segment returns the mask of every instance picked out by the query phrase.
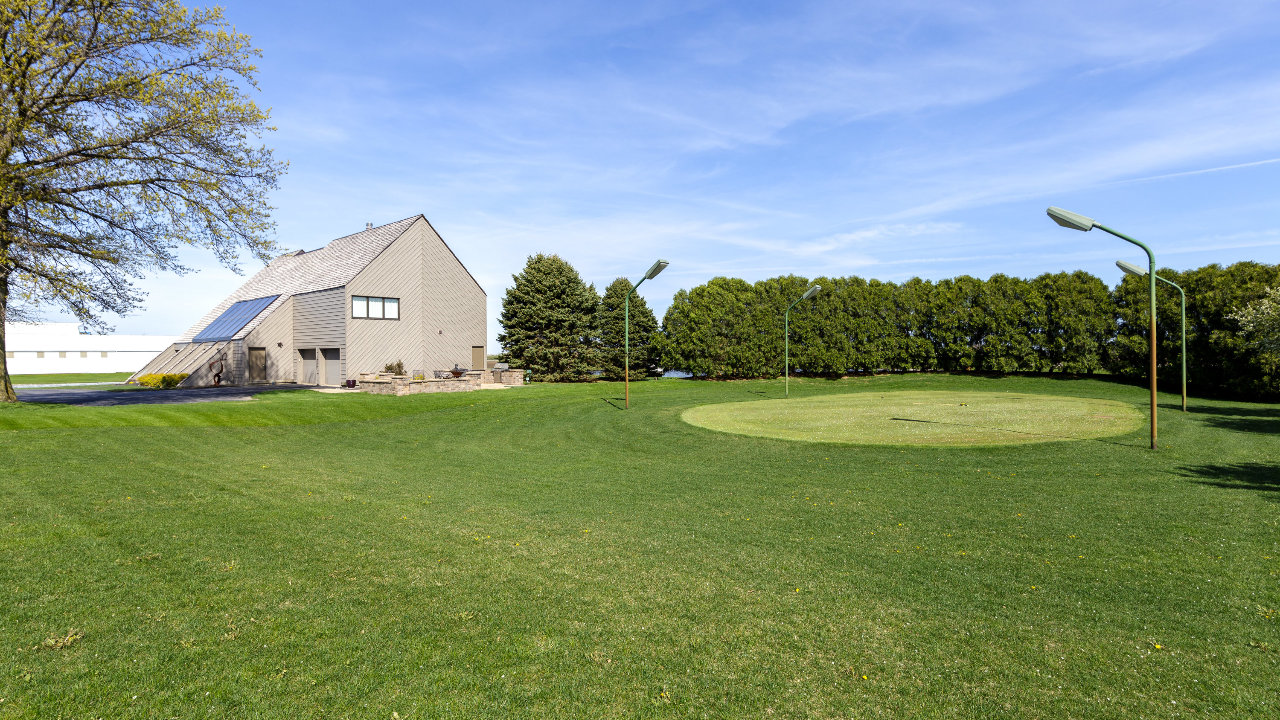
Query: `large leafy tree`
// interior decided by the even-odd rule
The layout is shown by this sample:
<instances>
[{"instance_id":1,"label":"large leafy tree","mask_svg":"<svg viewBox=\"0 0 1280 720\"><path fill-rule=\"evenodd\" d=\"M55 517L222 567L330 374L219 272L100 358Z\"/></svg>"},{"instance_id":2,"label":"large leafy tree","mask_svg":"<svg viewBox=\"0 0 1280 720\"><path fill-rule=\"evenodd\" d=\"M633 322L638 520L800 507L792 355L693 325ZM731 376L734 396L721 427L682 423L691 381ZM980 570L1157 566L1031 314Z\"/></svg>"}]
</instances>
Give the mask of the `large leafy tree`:
<instances>
[{"instance_id":1,"label":"large leafy tree","mask_svg":"<svg viewBox=\"0 0 1280 720\"><path fill-rule=\"evenodd\" d=\"M846 285L857 278L833 278L819 277L807 283L790 275L787 279L785 302L789 304L802 295L810 285L818 285L823 289L811 299L798 303L792 311L790 321L791 343L790 348L793 373L797 368L807 374L833 376L843 375L852 365L851 358L854 352L851 327L852 317L847 311L848 294Z\"/></svg>"},{"instance_id":2,"label":"large leafy tree","mask_svg":"<svg viewBox=\"0 0 1280 720\"><path fill-rule=\"evenodd\" d=\"M758 356L761 376L781 376L783 372L785 333L784 313L787 307L804 293L810 284L806 278L793 275L789 275L757 281L751 286L751 294L745 305L746 318L752 330L747 336L753 347L753 355ZM799 351L811 343L807 336L802 342L796 326L797 321L812 310L811 299L795 306L790 315L791 325L791 361L793 371L798 368L810 373L815 372L810 364L801 364Z\"/></svg>"},{"instance_id":3,"label":"large leafy tree","mask_svg":"<svg viewBox=\"0 0 1280 720\"><path fill-rule=\"evenodd\" d=\"M1214 264L1183 272L1162 268L1157 271L1158 275L1176 282L1185 290L1187 298L1187 347L1188 383L1191 388L1249 396L1280 391L1280 357L1269 353L1259 353L1232 315L1239 309L1263 298L1268 288L1280 283L1280 266L1244 261L1224 268ZM1118 309L1119 327L1110 358L1110 370L1118 374L1140 376L1146 374L1148 346L1147 331L1148 285L1145 278L1126 276L1114 292ZM1179 294L1162 284L1157 284L1157 329L1159 374L1160 380L1174 386L1179 374Z\"/></svg>"},{"instance_id":4,"label":"large leafy tree","mask_svg":"<svg viewBox=\"0 0 1280 720\"><path fill-rule=\"evenodd\" d=\"M977 364L977 349L982 345L983 329L986 325L985 310L977 300L984 281L967 275L963 275L956 278L941 280L934 285L930 313L930 319L926 326L926 332L933 344L938 365L944 370L951 371L974 370Z\"/></svg>"},{"instance_id":5,"label":"large leafy tree","mask_svg":"<svg viewBox=\"0 0 1280 720\"><path fill-rule=\"evenodd\" d=\"M1245 306L1229 316L1238 322L1242 328L1262 351L1280 355L1280 284L1269 289L1264 297Z\"/></svg>"},{"instance_id":6,"label":"large leafy tree","mask_svg":"<svg viewBox=\"0 0 1280 720\"><path fill-rule=\"evenodd\" d=\"M885 325L884 308L876 304L875 291L868 282L858 277L850 277L844 282L834 285L829 299L835 301L834 307L838 308L840 320L837 325L846 339L847 353L844 359L844 368L859 371L874 371L885 367L885 342L893 331ZM817 296L820 303L816 309L828 308ZM812 323L819 319L812 315L807 320Z\"/></svg>"},{"instance_id":7,"label":"large leafy tree","mask_svg":"<svg viewBox=\"0 0 1280 720\"><path fill-rule=\"evenodd\" d=\"M607 287L597 310L598 345L600 352L600 368L604 379L623 379L626 366L626 349L628 336L624 327L627 311L625 304L627 296L633 286L628 278L619 278ZM630 378L641 379L656 373L658 367L659 351L654 342L658 329L657 319L643 298L638 293L631 295L629 307Z\"/></svg>"},{"instance_id":8,"label":"large leafy tree","mask_svg":"<svg viewBox=\"0 0 1280 720\"><path fill-rule=\"evenodd\" d=\"M126 314L141 298L131 280L152 271L185 271L176 252L184 245L204 247L233 268L242 249L263 260L274 250L266 195L285 166L254 141L269 129L268 115L245 94L254 84L256 49L224 21L221 9L186 9L174 0L0 0L0 249L0 351L3 347L3 320L34 319L38 307L53 307L71 312L84 324L104 330L103 313ZM16 400L1 353L2 398Z\"/></svg>"},{"instance_id":9,"label":"large leafy tree","mask_svg":"<svg viewBox=\"0 0 1280 720\"><path fill-rule=\"evenodd\" d=\"M1092 373L1102 368L1107 344L1115 330L1115 314L1109 289L1099 278L1083 271L1046 273L1031 281L1043 299L1045 313L1040 348L1041 355L1050 372Z\"/></svg>"},{"instance_id":10,"label":"large leafy tree","mask_svg":"<svg viewBox=\"0 0 1280 720\"><path fill-rule=\"evenodd\" d=\"M751 319L764 317L757 313L755 292L752 286L741 279L718 277L687 292L680 290L675 296L663 321L662 363L664 367L711 378L737 378L774 376L782 369L777 356L768 354L762 344L768 328L754 326Z\"/></svg>"},{"instance_id":11,"label":"large leafy tree","mask_svg":"<svg viewBox=\"0 0 1280 720\"><path fill-rule=\"evenodd\" d=\"M600 299L593 286L585 284L575 269L558 255L538 254L529 258L523 272L513 276L514 284L505 293L500 321L504 331L497 336L503 348L503 359L532 371L534 379L554 382L591 380L599 362L598 350L595 346L597 304Z\"/></svg>"},{"instance_id":12,"label":"large leafy tree","mask_svg":"<svg viewBox=\"0 0 1280 720\"><path fill-rule=\"evenodd\" d=\"M1044 339L1044 301L1036 286L1024 280L996 273L979 285L974 305L975 331L973 338L976 368L984 371L1003 372L1043 370L1046 365L1038 351Z\"/></svg>"},{"instance_id":13,"label":"large leafy tree","mask_svg":"<svg viewBox=\"0 0 1280 720\"><path fill-rule=\"evenodd\" d=\"M891 360L891 368L902 370L932 370L936 368L936 351L928 336L928 328L931 318L931 305L934 288L930 281L913 278L897 288L894 295L897 308L897 322L902 334L897 357Z\"/></svg>"}]
</instances>

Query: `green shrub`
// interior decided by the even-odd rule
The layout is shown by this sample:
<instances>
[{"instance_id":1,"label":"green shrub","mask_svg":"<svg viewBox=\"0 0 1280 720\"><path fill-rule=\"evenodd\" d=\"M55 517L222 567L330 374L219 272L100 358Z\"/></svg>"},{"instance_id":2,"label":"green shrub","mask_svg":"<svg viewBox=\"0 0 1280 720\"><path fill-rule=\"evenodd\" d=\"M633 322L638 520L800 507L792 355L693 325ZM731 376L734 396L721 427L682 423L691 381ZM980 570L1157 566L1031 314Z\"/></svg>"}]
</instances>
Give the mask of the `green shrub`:
<instances>
[{"instance_id":1,"label":"green shrub","mask_svg":"<svg viewBox=\"0 0 1280 720\"><path fill-rule=\"evenodd\" d=\"M387 364L384 368L382 372L397 375L405 375L406 373L403 362L404 361L398 360L396 362Z\"/></svg>"},{"instance_id":2,"label":"green shrub","mask_svg":"<svg viewBox=\"0 0 1280 720\"><path fill-rule=\"evenodd\" d=\"M144 375L138 378L137 383L145 387L163 389L171 389L176 387L184 380L188 377L189 373L168 373L164 374L150 374Z\"/></svg>"}]
</instances>

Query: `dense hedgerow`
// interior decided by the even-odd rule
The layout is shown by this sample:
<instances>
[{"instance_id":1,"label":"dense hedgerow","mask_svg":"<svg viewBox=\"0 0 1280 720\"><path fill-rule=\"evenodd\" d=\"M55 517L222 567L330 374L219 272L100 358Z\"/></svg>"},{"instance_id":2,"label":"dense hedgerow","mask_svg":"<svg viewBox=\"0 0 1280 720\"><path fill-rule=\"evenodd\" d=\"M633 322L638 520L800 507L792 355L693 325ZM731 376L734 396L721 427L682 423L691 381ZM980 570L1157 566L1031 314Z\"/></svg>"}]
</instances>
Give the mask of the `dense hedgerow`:
<instances>
[{"instance_id":1,"label":"dense hedgerow","mask_svg":"<svg viewBox=\"0 0 1280 720\"><path fill-rule=\"evenodd\" d=\"M723 276L676 294L666 314L659 342L662 367L712 378L772 377L783 372L783 310L811 284L821 284L823 292L791 310L791 365L808 374L836 376L850 372L903 371L1053 372L1090 374L1101 371L1138 378L1147 375L1147 283L1129 275L1113 290L1087 272L1047 274L1028 280L996 274L986 280L965 276L933 282L917 279L898 284L852 277L807 279L790 275L751 283ZM1233 313L1263 297L1269 288L1280 284L1280 266L1243 262L1223 268L1215 264L1185 273L1161 268L1157 274L1182 286L1187 293L1187 360L1189 384L1202 391L1238 394L1280 394L1280 357L1262 350L1243 334ZM1178 384L1181 363L1179 298L1175 290L1161 283L1157 290L1158 375L1170 388Z\"/></svg>"}]
</instances>

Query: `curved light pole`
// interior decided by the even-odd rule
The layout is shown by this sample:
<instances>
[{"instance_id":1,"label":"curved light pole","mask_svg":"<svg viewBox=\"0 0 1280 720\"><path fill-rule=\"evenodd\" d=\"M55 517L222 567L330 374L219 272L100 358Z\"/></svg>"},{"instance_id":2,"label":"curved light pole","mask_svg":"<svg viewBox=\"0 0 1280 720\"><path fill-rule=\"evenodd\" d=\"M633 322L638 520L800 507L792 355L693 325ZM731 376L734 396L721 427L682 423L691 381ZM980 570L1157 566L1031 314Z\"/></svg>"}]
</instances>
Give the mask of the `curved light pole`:
<instances>
[{"instance_id":1,"label":"curved light pole","mask_svg":"<svg viewBox=\"0 0 1280 720\"><path fill-rule=\"evenodd\" d=\"M669 265L668 261L659 258L646 272L643 278L633 286L626 296L624 302L624 385L625 389L624 408L629 410L629 300L631 296L645 280L654 278Z\"/></svg>"},{"instance_id":2,"label":"curved light pole","mask_svg":"<svg viewBox=\"0 0 1280 720\"><path fill-rule=\"evenodd\" d=\"M1181 305L1181 373L1182 395L1182 411L1187 412L1187 389L1185 313L1185 307L1186 303L1184 290L1177 284L1157 274L1155 279L1173 287L1180 293ZM1126 273L1140 277L1147 275L1147 271L1124 261L1117 261L1117 266Z\"/></svg>"},{"instance_id":3,"label":"curved light pole","mask_svg":"<svg viewBox=\"0 0 1280 720\"><path fill-rule=\"evenodd\" d=\"M811 298L821 290L821 286L813 285L799 298L792 303L788 307L784 313L784 377L785 397L789 397L789 312L795 305L804 300Z\"/></svg>"},{"instance_id":4,"label":"curved light pole","mask_svg":"<svg viewBox=\"0 0 1280 720\"><path fill-rule=\"evenodd\" d=\"M1146 252L1149 262L1149 294L1150 316L1149 332L1150 342L1149 372L1150 380L1150 446L1153 451L1157 448L1157 390L1156 319L1155 286L1156 269L1154 255L1149 247L1135 239L1098 223L1091 218L1056 207L1048 207L1047 214L1060 226L1087 232L1095 227L1101 230L1140 247Z\"/></svg>"}]
</instances>

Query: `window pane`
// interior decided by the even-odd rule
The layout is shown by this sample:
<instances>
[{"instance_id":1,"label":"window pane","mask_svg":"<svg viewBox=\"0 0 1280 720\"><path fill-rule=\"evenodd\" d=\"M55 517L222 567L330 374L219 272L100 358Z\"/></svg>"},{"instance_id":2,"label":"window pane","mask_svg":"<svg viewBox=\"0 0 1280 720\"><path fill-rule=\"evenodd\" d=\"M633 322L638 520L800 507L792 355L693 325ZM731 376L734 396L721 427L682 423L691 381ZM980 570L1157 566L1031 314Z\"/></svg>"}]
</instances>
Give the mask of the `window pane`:
<instances>
[{"instance_id":1,"label":"window pane","mask_svg":"<svg viewBox=\"0 0 1280 720\"><path fill-rule=\"evenodd\" d=\"M362 296L352 296L352 318L362 318L367 317L367 298Z\"/></svg>"},{"instance_id":2,"label":"window pane","mask_svg":"<svg viewBox=\"0 0 1280 720\"><path fill-rule=\"evenodd\" d=\"M80 353L80 357L83 358L87 358L88 356L88 352L86 351L81 351Z\"/></svg>"},{"instance_id":3,"label":"window pane","mask_svg":"<svg viewBox=\"0 0 1280 720\"><path fill-rule=\"evenodd\" d=\"M368 299L369 309L368 317L373 318L383 318L383 298L371 298Z\"/></svg>"},{"instance_id":4,"label":"window pane","mask_svg":"<svg viewBox=\"0 0 1280 720\"><path fill-rule=\"evenodd\" d=\"M107 358L108 356L108 352L103 350L100 354L101 359L102 358Z\"/></svg>"},{"instance_id":5,"label":"window pane","mask_svg":"<svg viewBox=\"0 0 1280 720\"><path fill-rule=\"evenodd\" d=\"M390 319L399 319L398 299L390 298L384 298L385 318Z\"/></svg>"}]
</instances>

